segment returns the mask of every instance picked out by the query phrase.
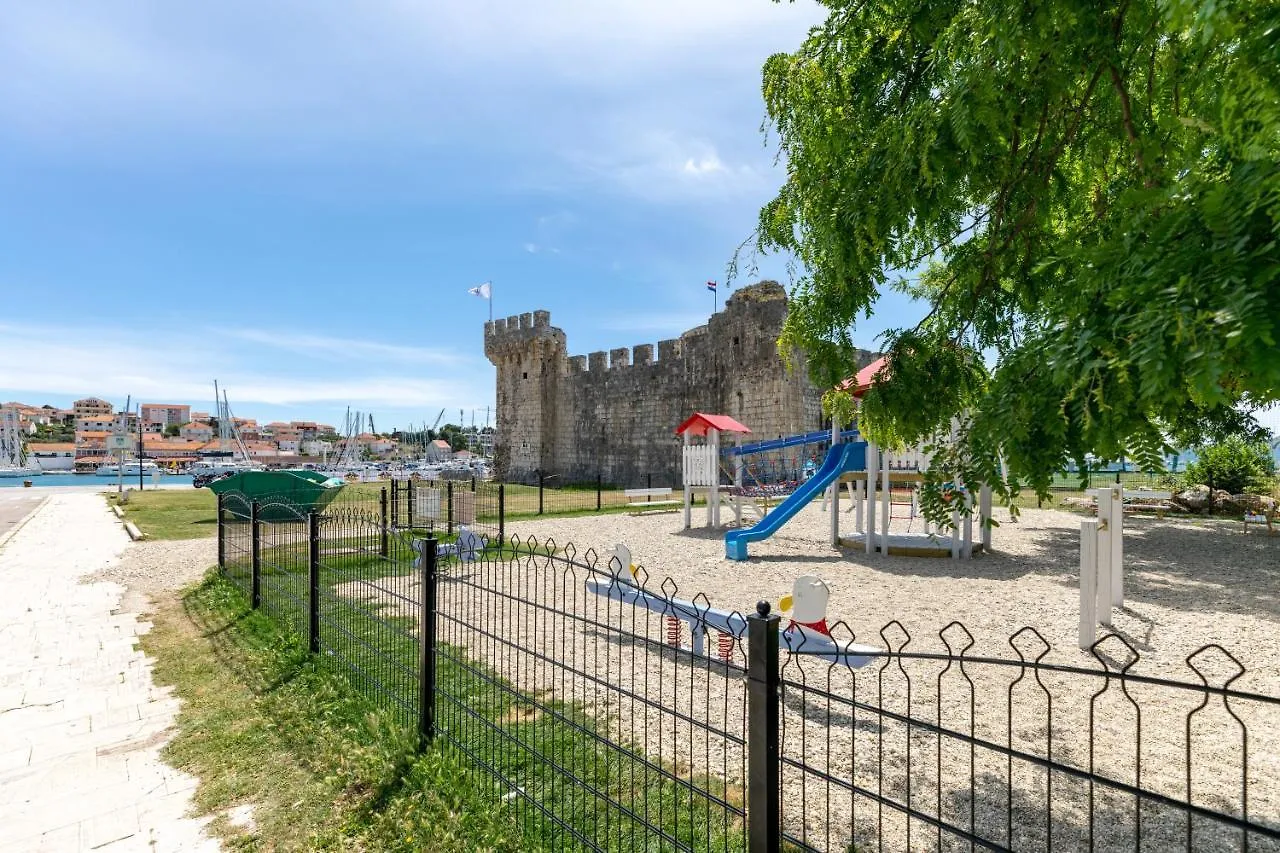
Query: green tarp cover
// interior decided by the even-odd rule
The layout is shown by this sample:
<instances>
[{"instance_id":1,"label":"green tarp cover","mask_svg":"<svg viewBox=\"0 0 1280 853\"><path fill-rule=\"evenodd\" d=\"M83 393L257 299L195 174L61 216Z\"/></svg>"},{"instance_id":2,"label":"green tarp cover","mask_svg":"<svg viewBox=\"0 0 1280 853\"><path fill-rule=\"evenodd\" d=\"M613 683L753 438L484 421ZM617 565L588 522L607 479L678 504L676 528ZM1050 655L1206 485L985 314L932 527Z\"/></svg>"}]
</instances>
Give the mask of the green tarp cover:
<instances>
[{"instance_id":1,"label":"green tarp cover","mask_svg":"<svg viewBox=\"0 0 1280 853\"><path fill-rule=\"evenodd\" d=\"M322 511L346 484L339 478L332 478L319 472L303 470L285 470L281 471L250 471L238 473L211 483L207 487L217 494L224 496L224 510L247 517L253 500L259 502L259 520L271 523L303 520L310 510Z\"/></svg>"}]
</instances>

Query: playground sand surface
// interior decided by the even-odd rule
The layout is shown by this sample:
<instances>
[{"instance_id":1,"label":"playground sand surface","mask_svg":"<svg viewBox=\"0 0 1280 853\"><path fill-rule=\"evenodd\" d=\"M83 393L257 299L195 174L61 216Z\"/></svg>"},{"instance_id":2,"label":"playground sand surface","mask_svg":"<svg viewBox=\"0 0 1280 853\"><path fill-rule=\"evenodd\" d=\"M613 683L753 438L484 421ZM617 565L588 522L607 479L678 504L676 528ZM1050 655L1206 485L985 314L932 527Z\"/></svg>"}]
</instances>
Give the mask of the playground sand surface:
<instances>
[{"instance_id":1,"label":"playground sand surface","mask_svg":"<svg viewBox=\"0 0 1280 853\"><path fill-rule=\"evenodd\" d=\"M982 749L971 762L967 746L888 719L869 708L881 708L967 732L971 700L975 734L990 741L1086 768L1092 751L1098 772L1133 783L1137 714L1118 682L1042 671L1040 681L1053 692L1052 716L1031 672L1019 683L1019 667L954 667L938 686L946 661L876 661L857 673L818 662L784 668L784 753L929 811L940 802L943 818L958 826L1003 827L1011 813L1013 847L1042 849L1049 822L1055 844L1087 846L1091 823L1096 849L1133 849L1133 800L1100 788L1091 801L1087 784L1063 773L1052 774L1052 816L1045 815L1046 773ZM992 552L969 561L872 555L828 545L829 515L812 504L771 539L751 544L751 560L735 563L724 558L723 533L699 527L684 531L680 513L512 522L507 532L608 554L618 541L628 545L651 591L669 578L668 595L687 600L702 592L715 608L751 613L760 599L776 604L799 575L817 574L832 588L827 620L844 622L859 642L878 646L915 652L946 652L940 633L956 620L973 636L966 656L1034 660L1045 647L1028 632L1011 645L1014 632L1031 625L1051 648L1044 662L1102 669L1096 657L1077 648L1079 515L1055 510L1024 510L1016 523L997 510ZM1114 627L1142 656L1131 672L1198 683L1184 659L1198 648L1215 643L1234 653L1246 670L1232 688L1280 696L1280 537L1243 534L1239 522L1129 517L1125 529L1126 607L1115 614ZM741 677L644 644L605 643L606 636L566 617L535 628L508 625L516 644L488 648L534 689L550 690L583 705L618 734L668 761L741 782L742 747L612 691L574 682L527 657L526 648L544 643L550 623L557 658L568 654L602 680L642 694L728 732L744 732ZM894 811L789 766L782 785L788 831L822 847L883 840L894 849L950 849L925 823L907 823ZM1187 719L1206 694L1130 683L1128 694L1141 705L1142 786L1184 800ZM1217 699L1193 718L1194 802L1230 811L1240 798L1240 730ZM1249 728L1250 816L1280 826L1280 707L1232 703ZM663 620L581 593L581 579L540 579L538 573L501 580L523 596L571 596L586 616L661 641ZM1142 849L1184 848L1185 818L1146 802L1142 808ZM1239 835L1197 820L1194 849L1239 849ZM1214 686L1231 675L1231 663L1213 653L1198 659ZM1099 653L1116 669L1127 663L1127 651L1113 639ZM945 634L957 651L969 641L954 625ZM1254 838L1251 849L1280 850L1274 841ZM852 516L843 515L842 530L852 530ZM907 523L896 521L892 532L907 532ZM956 675L972 677L970 689Z\"/></svg>"}]
</instances>

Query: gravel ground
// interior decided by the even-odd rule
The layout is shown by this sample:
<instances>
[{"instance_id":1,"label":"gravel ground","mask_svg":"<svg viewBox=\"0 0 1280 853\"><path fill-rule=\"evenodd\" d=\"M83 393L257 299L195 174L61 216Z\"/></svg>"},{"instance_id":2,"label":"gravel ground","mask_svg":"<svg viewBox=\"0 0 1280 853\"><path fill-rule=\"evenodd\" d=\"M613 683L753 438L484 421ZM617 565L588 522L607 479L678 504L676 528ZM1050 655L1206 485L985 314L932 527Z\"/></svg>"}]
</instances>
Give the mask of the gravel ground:
<instances>
[{"instance_id":1,"label":"gravel ground","mask_svg":"<svg viewBox=\"0 0 1280 853\"><path fill-rule=\"evenodd\" d=\"M127 588L121 606L124 611L143 612L151 611L151 599L157 594L174 591L201 578L208 569L217 563L217 539L208 539L167 541L138 541L128 545L118 562L89 577L86 581L114 581Z\"/></svg>"},{"instance_id":2,"label":"gravel ground","mask_svg":"<svg viewBox=\"0 0 1280 853\"><path fill-rule=\"evenodd\" d=\"M965 828L972 823L1023 850L1062 845L1108 849L1135 849L1133 797L1089 785L1059 771L1051 777L1032 763L934 735L916 722L932 723L1006 747L1097 772L1145 788L1185 801L1187 755L1193 767L1193 803L1238 814L1244 734L1220 699L1192 691L1089 677L971 663L944 671L947 661L891 658L858 671L793 660L785 670L784 758L801 763L784 770L785 814L790 832L826 849L881 839L892 849L952 849L924 822L907 822L863 793L889 795ZM753 545L751 561L725 561L721 536L702 529L683 531L679 515L585 517L513 523L509 532L607 552L623 541L648 572L647 586L686 600L705 592L710 605L749 613L759 599L777 602L798 575L817 574L833 589L827 617L847 623L835 633L899 652L939 652L973 643L966 656L985 656L1100 668L1099 661L1077 648L1079 515L1028 509L1015 524L999 513L993 553L970 561L875 556L827 545L827 514L811 505L776 537ZM528 564L520 570L480 569L490 574L442 596L442 606L484 612L489 636L458 637L518 684L578 701L623 736L665 760L741 781L741 746L706 729L742 732L742 679L618 637L635 634L662 641L662 620L580 592L582 578ZM1280 537L1243 536L1240 523L1132 517L1125 522L1127 608L1116 614L1114 629L1142 656L1133 673L1199 683L1184 659L1204 645L1218 644L1234 653L1247 670L1231 687L1280 696ZM1233 699L1230 708L1248 728L1249 814L1280 826L1280 708ZM1184 848L1186 822L1177 812L1146 801L1142 808L1140 850ZM1193 824L1193 849L1240 849L1240 838L1205 820ZM1211 649L1195 658L1211 685L1223 685L1235 669L1224 655ZM563 608L531 617L505 602L511 593ZM1101 648L1107 665L1119 670L1133 657L1118 640ZM805 768L818 768L862 788L859 796ZM532 653L532 649L571 663L570 678ZM1275 843L1254 838L1252 849L1280 849Z\"/></svg>"}]
</instances>

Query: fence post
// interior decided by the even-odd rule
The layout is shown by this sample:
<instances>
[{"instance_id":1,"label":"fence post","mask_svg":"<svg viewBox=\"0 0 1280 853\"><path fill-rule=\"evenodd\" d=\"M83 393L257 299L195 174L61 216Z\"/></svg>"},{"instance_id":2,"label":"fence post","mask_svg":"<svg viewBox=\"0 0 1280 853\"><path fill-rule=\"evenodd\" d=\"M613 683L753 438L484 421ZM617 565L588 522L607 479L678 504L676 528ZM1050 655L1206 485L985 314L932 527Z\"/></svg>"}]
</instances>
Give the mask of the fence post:
<instances>
[{"instance_id":1,"label":"fence post","mask_svg":"<svg viewBox=\"0 0 1280 853\"><path fill-rule=\"evenodd\" d=\"M319 598L320 541L319 526L320 516L314 509L308 513L309 558L309 623L308 627L309 649L311 653L318 653L320 649Z\"/></svg>"},{"instance_id":2,"label":"fence post","mask_svg":"<svg viewBox=\"0 0 1280 853\"><path fill-rule=\"evenodd\" d=\"M419 565L422 592L419 616L419 699L418 730L420 748L424 748L435 737L435 712L434 703L436 688L435 638L437 587L437 565L438 543L434 536L426 539L416 540L415 544L419 550Z\"/></svg>"},{"instance_id":3,"label":"fence post","mask_svg":"<svg viewBox=\"0 0 1280 853\"><path fill-rule=\"evenodd\" d=\"M650 489L652 488L652 472L646 474L646 487Z\"/></svg>"},{"instance_id":4,"label":"fence post","mask_svg":"<svg viewBox=\"0 0 1280 853\"><path fill-rule=\"evenodd\" d=\"M1086 519L1081 522L1080 547L1080 615L1078 641L1081 649L1088 649L1093 643L1096 635L1097 619L1097 602L1096 597L1097 583L1098 533L1099 519Z\"/></svg>"},{"instance_id":5,"label":"fence post","mask_svg":"<svg viewBox=\"0 0 1280 853\"><path fill-rule=\"evenodd\" d=\"M454 526L453 521L454 517L453 502L453 480L446 481L447 505L447 530L448 534L452 535Z\"/></svg>"},{"instance_id":6,"label":"fence post","mask_svg":"<svg viewBox=\"0 0 1280 853\"><path fill-rule=\"evenodd\" d=\"M386 487L382 487L380 494L381 531L380 536L380 555L385 558L389 556L389 549L388 526L389 522L388 507L388 496Z\"/></svg>"},{"instance_id":7,"label":"fence post","mask_svg":"<svg viewBox=\"0 0 1280 853\"><path fill-rule=\"evenodd\" d=\"M501 555L502 550L505 546L505 483L499 483L498 490L498 527L499 555Z\"/></svg>"},{"instance_id":8,"label":"fence post","mask_svg":"<svg viewBox=\"0 0 1280 853\"><path fill-rule=\"evenodd\" d=\"M748 849L752 853L777 853L780 849L781 821L780 771L779 616L770 613L770 603L762 601L757 604L756 613L748 617L748 672L748 747L747 792Z\"/></svg>"},{"instance_id":9,"label":"fence post","mask_svg":"<svg viewBox=\"0 0 1280 853\"><path fill-rule=\"evenodd\" d=\"M223 500L223 494L216 494L217 508L217 562L220 569L225 573L225 526Z\"/></svg>"},{"instance_id":10,"label":"fence post","mask_svg":"<svg viewBox=\"0 0 1280 853\"><path fill-rule=\"evenodd\" d=\"M471 481L471 492L476 492L477 488L477 481L475 476L472 476Z\"/></svg>"},{"instance_id":11,"label":"fence post","mask_svg":"<svg viewBox=\"0 0 1280 853\"><path fill-rule=\"evenodd\" d=\"M407 526L411 531L414 527L414 515L415 489L414 482L411 478L408 482L407 493L407 508L406 512L407 520Z\"/></svg>"},{"instance_id":12,"label":"fence post","mask_svg":"<svg viewBox=\"0 0 1280 853\"><path fill-rule=\"evenodd\" d=\"M600 512L602 504L602 472L599 472L597 476L596 510Z\"/></svg>"},{"instance_id":13,"label":"fence post","mask_svg":"<svg viewBox=\"0 0 1280 853\"><path fill-rule=\"evenodd\" d=\"M261 601L260 586L260 556L261 552L260 531L260 511L258 501L254 500L251 504L251 608L257 610L260 606Z\"/></svg>"},{"instance_id":14,"label":"fence post","mask_svg":"<svg viewBox=\"0 0 1280 853\"><path fill-rule=\"evenodd\" d=\"M399 482L393 479L391 482L391 526L398 529L399 513Z\"/></svg>"},{"instance_id":15,"label":"fence post","mask_svg":"<svg viewBox=\"0 0 1280 853\"><path fill-rule=\"evenodd\" d=\"M544 472L540 469L538 472L538 515L542 515L544 511Z\"/></svg>"}]
</instances>

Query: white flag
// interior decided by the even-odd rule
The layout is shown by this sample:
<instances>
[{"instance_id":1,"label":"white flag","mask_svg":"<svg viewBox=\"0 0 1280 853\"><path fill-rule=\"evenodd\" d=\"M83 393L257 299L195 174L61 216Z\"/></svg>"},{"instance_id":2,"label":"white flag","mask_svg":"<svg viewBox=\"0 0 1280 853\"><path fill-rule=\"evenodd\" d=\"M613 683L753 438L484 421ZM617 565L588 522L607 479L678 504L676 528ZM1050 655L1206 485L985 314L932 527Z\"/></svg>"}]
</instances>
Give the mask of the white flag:
<instances>
[{"instance_id":1,"label":"white flag","mask_svg":"<svg viewBox=\"0 0 1280 853\"><path fill-rule=\"evenodd\" d=\"M471 288L467 291L470 294L478 296L487 300L491 298L491 282L486 282L476 287Z\"/></svg>"}]
</instances>

